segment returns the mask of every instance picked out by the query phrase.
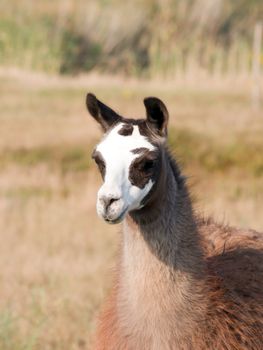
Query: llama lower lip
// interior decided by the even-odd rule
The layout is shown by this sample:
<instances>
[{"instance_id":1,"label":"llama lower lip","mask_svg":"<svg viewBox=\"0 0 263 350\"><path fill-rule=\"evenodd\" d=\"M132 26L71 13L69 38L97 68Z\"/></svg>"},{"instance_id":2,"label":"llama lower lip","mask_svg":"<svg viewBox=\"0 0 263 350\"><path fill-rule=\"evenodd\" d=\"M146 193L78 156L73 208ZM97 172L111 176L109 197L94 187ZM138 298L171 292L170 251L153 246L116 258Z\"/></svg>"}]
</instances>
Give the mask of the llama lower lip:
<instances>
[{"instance_id":1,"label":"llama lower lip","mask_svg":"<svg viewBox=\"0 0 263 350\"><path fill-rule=\"evenodd\" d=\"M119 216L118 218L112 220L110 219L105 218L105 221L110 224L116 224L121 222L123 218L126 213L128 208L126 208Z\"/></svg>"}]
</instances>

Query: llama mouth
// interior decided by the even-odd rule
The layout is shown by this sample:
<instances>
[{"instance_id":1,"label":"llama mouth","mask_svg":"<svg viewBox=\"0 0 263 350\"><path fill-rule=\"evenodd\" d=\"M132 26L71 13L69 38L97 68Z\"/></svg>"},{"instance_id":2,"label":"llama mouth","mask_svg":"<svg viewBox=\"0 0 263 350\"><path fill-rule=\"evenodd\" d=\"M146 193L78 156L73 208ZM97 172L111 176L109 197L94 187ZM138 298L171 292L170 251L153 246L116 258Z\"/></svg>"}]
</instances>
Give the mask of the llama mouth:
<instances>
[{"instance_id":1,"label":"llama mouth","mask_svg":"<svg viewBox=\"0 0 263 350\"><path fill-rule=\"evenodd\" d=\"M112 224L116 224L120 223L123 219L128 209L129 208L125 208L119 216L115 219L104 218L107 223Z\"/></svg>"}]
</instances>

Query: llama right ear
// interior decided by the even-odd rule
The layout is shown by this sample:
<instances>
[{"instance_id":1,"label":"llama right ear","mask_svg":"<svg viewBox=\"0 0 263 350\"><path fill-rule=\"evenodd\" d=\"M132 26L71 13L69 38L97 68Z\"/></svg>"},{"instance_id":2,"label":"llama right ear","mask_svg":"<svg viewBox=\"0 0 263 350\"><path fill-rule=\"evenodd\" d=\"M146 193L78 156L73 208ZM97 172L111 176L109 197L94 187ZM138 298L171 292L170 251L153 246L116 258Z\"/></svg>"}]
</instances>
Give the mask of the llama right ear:
<instances>
[{"instance_id":1,"label":"llama right ear","mask_svg":"<svg viewBox=\"0 0 263 350\"><path fill-rule=\"evenodd\" d=\"M155 97L149 97L144 99L144 104L146 109L147 117L147 122L148 126L152 129L152 131L160 136L166 137L167 135L167 127L168 123L169 115L168 111L164 103L159 99Z\"/></svg>"},{"instance_id":2,"label":"llama right ear","mask_svg":"<svg viewBox=\"0 0 263 350\"><path fill-rule=\"evenodd\" d=\"M97 99L95 95L91 93L88 93L86 97L86 105L88 110L91 115L101 126L104 132L105 132L115 124L121 120L121 117L115 112L110 108Z\"/></svg>"}]
</instances>

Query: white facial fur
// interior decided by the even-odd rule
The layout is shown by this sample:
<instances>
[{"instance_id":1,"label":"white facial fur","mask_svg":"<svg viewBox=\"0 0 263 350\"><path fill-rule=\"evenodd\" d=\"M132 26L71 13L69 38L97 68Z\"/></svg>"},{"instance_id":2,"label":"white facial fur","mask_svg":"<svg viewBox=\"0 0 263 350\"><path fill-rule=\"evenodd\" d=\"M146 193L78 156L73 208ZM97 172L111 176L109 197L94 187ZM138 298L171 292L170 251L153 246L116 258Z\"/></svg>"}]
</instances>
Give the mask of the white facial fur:
<instances>
[{"instance_id":1,"label":"white facial fur","mask_svg":"<svg viewBox=\"0 0 263 350\"><path fill-rule=\"evenodd\" d=\"M146 148L151 151L155 149L155 148L145 137L140 134L138 126L134 126L132 134L128 136L123 136L118 133L124 124L120 123L108 133L96 149L102 156L105 162L106 168L104 183L98 192L97 201L97 209L98 215L102 217L110 223L116 223L121 221L124 217L126 213L132 210L140 208L142 199L148 194L154 183L150 180L142 189L136 186L132 185L129 179L129 172L131 163L140 155L132 153L131 151L137 148ZM108 208L106 213L104 198L113 198L117 199Z\"/></svg>"}]
</instances>

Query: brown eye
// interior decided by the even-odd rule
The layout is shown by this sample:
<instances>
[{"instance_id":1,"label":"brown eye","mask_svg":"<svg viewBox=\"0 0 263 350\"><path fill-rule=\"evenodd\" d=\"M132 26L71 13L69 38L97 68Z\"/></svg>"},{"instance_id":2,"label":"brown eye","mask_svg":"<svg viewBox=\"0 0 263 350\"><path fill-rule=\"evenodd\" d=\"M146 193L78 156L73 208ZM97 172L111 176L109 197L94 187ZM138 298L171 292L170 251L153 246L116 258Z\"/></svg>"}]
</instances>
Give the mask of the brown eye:
<instances>
[{"instance_id":1,"label":"brown eye","mask_svg":"<svg viewBox=\"0 0 263 350\"><path fill-rule=\"evenodd\" d=\"M105 169L105 165L104 162L100 161L98 162L96 162L98 166L101 173L104 173Z\"/></svg>"},{"instance_id":2,"label":"brown eye","mask_svg":"<svg viewBox=\"0 0 263 350\"><path fill-rule=\"evenodd\" d=\"M102 161L100 157L96 156L92 158L95 160L95 161L97 165L99 165L101 161Z\"/></svg>"},{"instance_id":3,"label":"brown eye","mask_svg":"<svg viewBox=\"0 0 263 350\"><path fill-rule=\"evenodd\" d=\"M145 171L149 171L149 170L153 169L154 165L154 161L152 160L146 160L145 162L144 160L143 169Z\"/></svg>"},{"instance_id":4,"label":"brown eye","mask_svg":"<svg viewBox=\"0 0 263 350\"><path fill-rule=\"evenodd\" d=\"M92 157L95 161L98 167L103 179L104 179L105 173L105 164L104 160L99 152L94 152L92 155Z\"/></svg>"},{"instance_id":5,"label":"brown eye","mask_svg":"<svg viewBox=\"0 0 263 350\"><path fill-rule=\"evenodd\" d=\"M156 163L156 160L154 159L147 159L147 158L143 160L138 163L137 169L142 172L146 173L150 173L154 167Z\"/></svg>"},{"instance_id":6,"label":"brown eye","mask_svg":"<svg viewBox=\"0 0 263 350\"><path fill-rule=\"evenodd\" d=\"M102 177L104 180L105 172L105 164L103 160L101 159L95 159L95 161L98 167Z\"/></svg>"}]
</instances>

